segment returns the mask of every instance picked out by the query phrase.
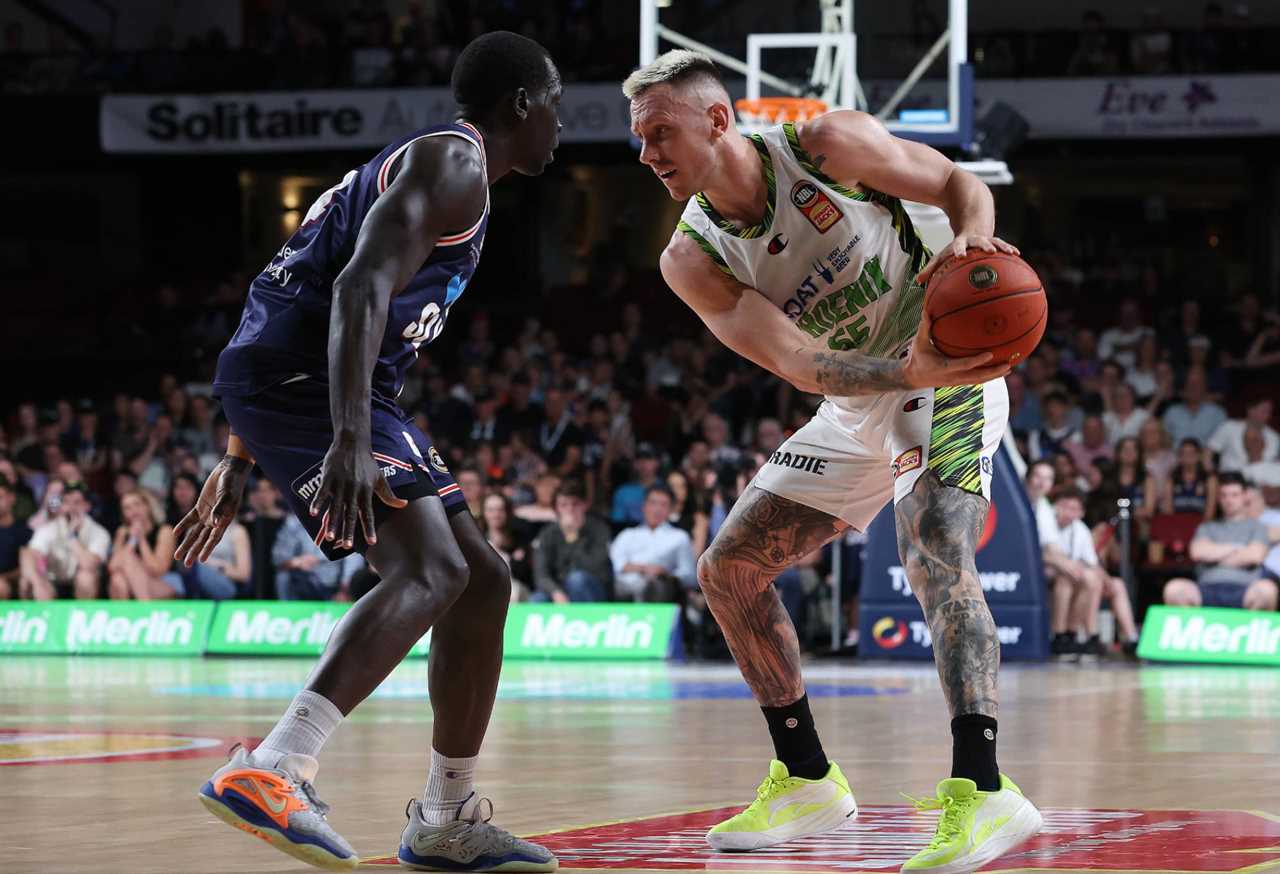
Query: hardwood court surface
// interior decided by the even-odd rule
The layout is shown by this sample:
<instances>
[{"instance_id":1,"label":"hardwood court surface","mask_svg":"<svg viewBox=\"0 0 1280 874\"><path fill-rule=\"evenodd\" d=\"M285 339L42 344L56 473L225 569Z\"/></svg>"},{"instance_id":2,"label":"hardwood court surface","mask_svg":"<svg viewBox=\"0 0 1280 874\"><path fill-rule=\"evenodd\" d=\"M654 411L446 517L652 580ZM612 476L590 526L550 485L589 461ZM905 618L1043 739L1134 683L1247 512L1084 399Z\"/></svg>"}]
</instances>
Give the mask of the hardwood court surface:
<instances>
[{"instance_id":1,"label":"hardwood court surface","mask_svg":"<svg viewBox=\"0 0 1280 874\"><path fill-rule=\"evenodd\" d=\"M762 855L715 855L701 843L701 831L720 814L692 812L747 804L771 753L763 720L732 665L508 662L481 765L479 788L494 801L497 821L523 835L673 814L688 814L555 837L565 869L771 871L891 871L928 838L930 815L910 813L899 793L925 796L949 768L949 723L932 665L813 664L806 668L813 708L828 751L849 777L864 813L836 838ZM310 869L212 819L194 797L233 739L262 737L306 676L311 660L0 657L0 872L105 872L109 874L306 871ZM1087 870L1280 871L1280 671L1240 667L1006 666L1001 675L1000 765L1044 811L1056 833L1043 849L987 870ZM404 664L327 744L316 784L336 826L367 858L395 853L406 800L424 784L429 732L425 660Z\"/></svg>"}]
</instances>

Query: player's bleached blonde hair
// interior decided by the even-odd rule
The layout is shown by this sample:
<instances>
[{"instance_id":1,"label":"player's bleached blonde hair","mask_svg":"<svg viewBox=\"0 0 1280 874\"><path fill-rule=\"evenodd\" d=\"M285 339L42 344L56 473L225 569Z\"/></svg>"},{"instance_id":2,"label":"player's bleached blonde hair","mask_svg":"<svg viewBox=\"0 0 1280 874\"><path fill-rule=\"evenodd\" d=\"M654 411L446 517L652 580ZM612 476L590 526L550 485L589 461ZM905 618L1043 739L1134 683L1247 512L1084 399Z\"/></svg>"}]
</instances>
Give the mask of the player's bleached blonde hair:
<instances>
[{"instance_id":1,"label":"player's bleached blonde hair","mask_svg":"<svg viewBox=\"0 0 1280 874\"><path fill-rule=\"evenodd\" d=\"M633 99L652 86L664 83L674 84L698 76L709 76L723 88L723 82L718 68L710 57L701 53L684 49L673 49L659 56L649 64L635 71L627 77L622 86L623 93L629 99Z\"/></svg>"}]
</instances>

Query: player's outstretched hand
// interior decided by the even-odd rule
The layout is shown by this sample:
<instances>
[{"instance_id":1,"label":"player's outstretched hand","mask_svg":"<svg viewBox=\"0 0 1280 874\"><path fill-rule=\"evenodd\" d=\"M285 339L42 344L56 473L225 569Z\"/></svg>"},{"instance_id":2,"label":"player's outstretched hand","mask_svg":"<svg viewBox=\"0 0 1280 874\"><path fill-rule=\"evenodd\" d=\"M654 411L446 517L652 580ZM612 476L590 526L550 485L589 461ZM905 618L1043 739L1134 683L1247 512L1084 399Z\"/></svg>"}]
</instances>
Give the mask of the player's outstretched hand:
<instances>
[{"instance_id":1,"label":"player's outstretched hand","mask_svg":"<svg viewBox=\"0 0 1280 874\"><path fill-rule=\"evenodd\" d=\"M964 385L975 385L1005 376L1012 368L1008 362L992 362L992 355L987 352L962 358L950 358L938 351L931 340L931 321L926 311L922 313L921 321L913 343L903 364L903 374L908 387L912 389Z\"/></svg>"},{"instance_id":2,"label":"player's outstretched hand","mask_svg":"<svg viewBox=\"0 0 1280 874\"><path fill-rule=\"evenodd\" d=\"M310 506L311 516L323 516L322 537L341 548L350 549L354 544L356 524L360 525L366 542L371 545L376 542L373 495L392 508L403 508L408 501L395 496L368 447L340 445L335 442L328 451L323 462L321 482Z\"/></svg>"},{"instance_id":3,"label":"player's outstretched hand","mask_svg":"<svg viewBox=\"0 0 1280 874\"><path fill-rule=\"evenodd\" d=\"M226 455L214 468L205 482L195 505L175 526L175 539L178 544L174 558L189 569L196 561L206 561L237 514L243 495L245 484L253 464L248 460Z\"/></svg>"},{"instance_id":4,"label":"player's outstretched hand","mask_svg":"<svg viewBox=\"0 0 1280 874\"><path fill-rule=\"evenodd\" d=\"M1018 248L997 237L977 234L961 233L956 236L953 241L939 250L917 276L916 281L922 285L927 285L929 279L941 264L953 257L963 257L969 249L976 248L992 254L999 252L1016 255L1020 254Z\"/></svg>"}]
</instances>

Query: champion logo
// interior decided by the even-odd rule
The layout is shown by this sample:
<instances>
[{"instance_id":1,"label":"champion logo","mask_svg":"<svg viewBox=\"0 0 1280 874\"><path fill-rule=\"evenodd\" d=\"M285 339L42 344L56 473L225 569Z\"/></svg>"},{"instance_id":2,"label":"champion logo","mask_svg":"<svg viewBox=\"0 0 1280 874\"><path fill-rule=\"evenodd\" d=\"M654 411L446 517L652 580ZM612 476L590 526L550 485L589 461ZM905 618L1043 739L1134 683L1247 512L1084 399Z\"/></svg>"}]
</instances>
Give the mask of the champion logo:
<instances>
[{"instance_id":1,"label":"champion logo","mask_svg":"<svg viewBox=\"0 0 1280 874\"><path fill-rule=\"evenodd\" d=\"M776 255L783 251L787 246L789 242L788 238L783 234L779 233L772 238L768 245L768 253Z\"/></svg>"},{"instance_id":2,"label":"champion logo","mask_svg":"<svg viewBox=\"0 0 1280 874\"><path fill-rule=\"evenodd\" d=\"M796 728L798 725L798 719L794 717L786 719L785 724L787 728L792 729Z\"/></svg>"},{"instance_id":3,"label":"champion logo","mask_svg":"<svg viewBox=\"0 0 1280 874\"><path fill-rule=\"evenodd\" d=\"M913 412L923 407L925 403L925 399L922 395L908 400L903 406L903 412Z\"/></svg>"}]
</instances>

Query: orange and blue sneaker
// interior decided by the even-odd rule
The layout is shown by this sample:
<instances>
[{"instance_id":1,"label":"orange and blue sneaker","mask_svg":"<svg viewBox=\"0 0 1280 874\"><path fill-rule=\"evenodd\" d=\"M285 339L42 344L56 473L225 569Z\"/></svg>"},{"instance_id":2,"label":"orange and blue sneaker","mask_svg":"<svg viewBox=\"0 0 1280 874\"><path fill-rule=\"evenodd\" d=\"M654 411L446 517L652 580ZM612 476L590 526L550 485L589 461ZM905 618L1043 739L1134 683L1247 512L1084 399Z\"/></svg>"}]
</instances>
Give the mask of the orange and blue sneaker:
<instances>
[{"instance_id":1,"label":"orange and blue sneaker","mask_svg":"<svg viewBox=\"0 0 1280 874\"><path fill-rule=\"evenodd\" d=\"M245 748L237 746L227 764L217 770L199 791L198 798L208 810L224 822L263 840L285 853L319 868L344 871L356 869L359 860L353 849L326 821L328 806L319 800L311 783L318 769L318 762L314 757L298 754L285 755L273 769L256 766Z\"/></svg>"}]
</instances>

